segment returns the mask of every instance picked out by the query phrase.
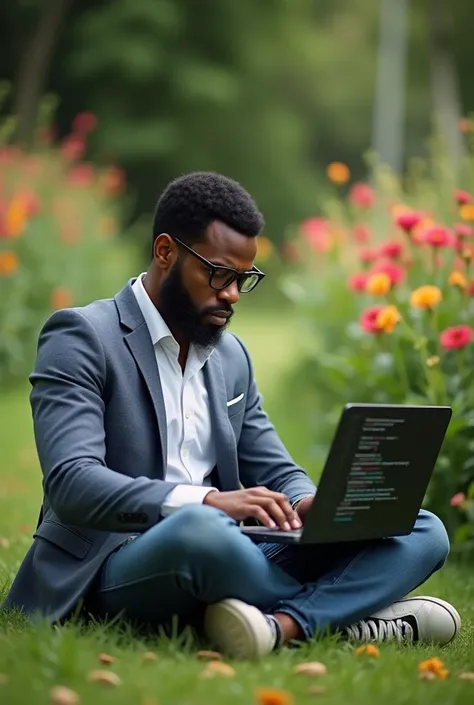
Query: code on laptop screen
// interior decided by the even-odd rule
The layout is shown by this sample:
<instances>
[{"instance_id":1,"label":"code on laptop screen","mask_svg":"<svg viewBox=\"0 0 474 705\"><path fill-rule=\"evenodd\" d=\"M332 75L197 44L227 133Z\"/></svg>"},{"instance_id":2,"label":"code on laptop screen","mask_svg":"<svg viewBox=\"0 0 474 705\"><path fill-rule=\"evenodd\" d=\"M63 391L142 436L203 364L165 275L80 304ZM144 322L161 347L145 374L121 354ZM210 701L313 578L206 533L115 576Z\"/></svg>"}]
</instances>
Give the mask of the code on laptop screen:
<instances>
[{"instance_id":1,"label":"code on laptop screen","mask_svg":"<svg viewBox=\"0 0 474 705\"><path fill-rule=\"evenodd\" d=\"M346 410L338 427L318 489L315 501L314 530L326 541L339 541L382 537L410 532L419 510L447 428L451 413L449 409L432 407L373 406L353 405Z\"/></svg>"}]
</instances>

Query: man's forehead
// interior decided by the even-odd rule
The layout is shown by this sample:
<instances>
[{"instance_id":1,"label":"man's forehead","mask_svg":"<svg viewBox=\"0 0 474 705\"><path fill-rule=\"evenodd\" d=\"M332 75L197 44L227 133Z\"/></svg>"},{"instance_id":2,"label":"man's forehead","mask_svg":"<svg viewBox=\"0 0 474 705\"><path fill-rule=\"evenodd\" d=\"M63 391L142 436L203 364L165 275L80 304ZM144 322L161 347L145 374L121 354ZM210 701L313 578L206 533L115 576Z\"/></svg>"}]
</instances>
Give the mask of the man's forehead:
<instances>
[{"instance_id":1,"label":"man's forehead","mask_svg":"<svg viewBox=\"0 0 474 705\"><path fill-rule=\"evenodd\" d=\"M253 263L257 252L257 243L256 238L243 235L220 221L215 221L208 227L206 239L202 244L201 252L206 251L206 256L210 259L215 260L239 268L245 268Z\"/></svg>"}]
</instances>

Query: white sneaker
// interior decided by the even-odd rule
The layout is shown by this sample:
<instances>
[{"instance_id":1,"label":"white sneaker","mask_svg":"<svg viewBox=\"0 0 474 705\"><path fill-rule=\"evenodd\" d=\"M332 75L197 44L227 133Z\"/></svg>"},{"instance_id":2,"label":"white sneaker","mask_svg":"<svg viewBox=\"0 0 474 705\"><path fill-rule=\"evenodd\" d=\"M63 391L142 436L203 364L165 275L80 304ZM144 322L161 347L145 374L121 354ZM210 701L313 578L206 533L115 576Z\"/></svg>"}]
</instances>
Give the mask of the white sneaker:
<instances>
[{"instance_id":1,"label":"white sneaker","mask_svg":"<svg viewBox=\"0 0 474 705\"><path fill-rule=\"evenodd\" d=\"M461 626L461 619L455 608L447 602L437 598L425 596L418 596L405 598L372 615L367 619L347 627L342 630L349 639L363 642L391 640L395 639L400 642L428 642L444 645L456 638Z\"/></svg>"},{"instance_id":2,"label":"white sneaker","mask_svg":"<svg viewBox=\"0 0 474 705\"><path fill-rule=\"evenodd\" d=\"M280 640L279 626L274 618L270 615L266 615L257 608L236 599L226 599L208 606L205 613L204 628L206 635L218 650L231 657L238 659L259 659L268 654L276 647Z\"/></svg>"}]
</instances>

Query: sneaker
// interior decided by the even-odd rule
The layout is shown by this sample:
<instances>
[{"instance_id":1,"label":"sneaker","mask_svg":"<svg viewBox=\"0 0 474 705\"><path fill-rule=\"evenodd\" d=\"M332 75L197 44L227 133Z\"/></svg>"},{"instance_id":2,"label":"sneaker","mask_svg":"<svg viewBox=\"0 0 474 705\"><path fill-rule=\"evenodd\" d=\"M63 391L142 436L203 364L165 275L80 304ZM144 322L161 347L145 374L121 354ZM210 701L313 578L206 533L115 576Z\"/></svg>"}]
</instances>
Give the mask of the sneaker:
<instances>
[{"instance_id":1,"label":"sneaker","mask_svg":"<svg viewBox=\"0 0 474 705\"><path fill-rule=\"evenodd\" d=\"M207 607L204 620L204 629L207 637L218 650L233 658L240 659L259 659L268 654L281 644L281 634L278 622L270 615L265 614L255 607L236 599L225 599Z\"/></svg>"},{"instance_id":2,"label":"sneaker","mask_svg":"<svg viewBox=\"0 0 474 705\"><path fill-rule=\"evenodd\" d=\"M396 640L400 642L427 642L445 645L455 638L460 630L461 622L460 616L454 607L448 603L438 598L423 596L405 598L378 612L366 619L347 627L342 630L343 634L351 640L366 642L375 641Z\"/></svg>"}]
</instances>

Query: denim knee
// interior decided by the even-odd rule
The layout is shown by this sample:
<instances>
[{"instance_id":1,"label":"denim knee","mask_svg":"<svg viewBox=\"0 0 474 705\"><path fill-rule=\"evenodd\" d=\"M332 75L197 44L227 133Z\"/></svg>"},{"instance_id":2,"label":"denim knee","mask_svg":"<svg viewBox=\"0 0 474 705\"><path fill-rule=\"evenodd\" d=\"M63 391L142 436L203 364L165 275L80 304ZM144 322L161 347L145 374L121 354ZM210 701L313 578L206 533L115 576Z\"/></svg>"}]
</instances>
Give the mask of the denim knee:
<instances>
[{"instance_id":1,"label":"denim knee","mask_svg":"<svg viewBox=\"0 0 474 705\"><path fill-rule=\"evenodd\" d=\"M422 528L422 534L423 538L426 543L425 550L438 568L445 563L450 551L450 544L448 535L445 527L442 521L434 514L426 510L421 510L417 524Z\"/></svg>"},{"instance_id":2,"label":"denim knee","mask_svg":"<svg viewBox=\"0 0 474 705\"><path fill-rule=\"evenodd\" d=\"M211 558L219 559L228 554L229 550L242 536L235 522L223 512L212 507L200 505L189 505L178 510L173 517L177 520L174 522L172 535L168 537L169 544L173 549L182 554L183 551L196 557L206 555Z\"/></svg>"}]
</instances>

